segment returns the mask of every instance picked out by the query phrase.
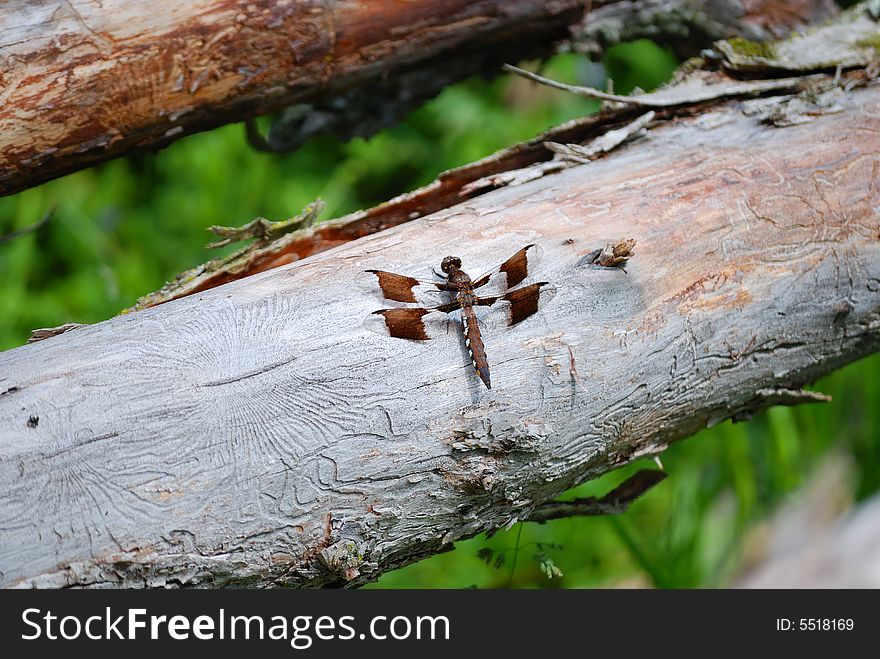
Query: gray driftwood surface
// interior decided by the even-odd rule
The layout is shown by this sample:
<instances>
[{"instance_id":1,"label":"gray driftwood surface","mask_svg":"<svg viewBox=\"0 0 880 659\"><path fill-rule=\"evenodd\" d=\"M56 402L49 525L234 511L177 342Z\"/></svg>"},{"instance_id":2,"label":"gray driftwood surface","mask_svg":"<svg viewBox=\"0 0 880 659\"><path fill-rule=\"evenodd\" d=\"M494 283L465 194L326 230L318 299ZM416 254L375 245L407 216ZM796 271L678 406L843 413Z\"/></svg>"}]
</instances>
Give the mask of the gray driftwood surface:
<instances>
[{"instance_id":1,"label":"gray driftwood surface","mask_svg":"<svg viewBox=\"0 0 880 659\"><path fill-rule=\"evenodd\" d=\"M880 348L880 88L872 86L841 93L837 106L782 129L760 121L762 100L729 102L698 116L667 122L602 159L511 187L280 268L180 300L56 336L0 354L0 584L7 586L357 585L478 533L509 525L568 488L641 457L662 452L669 443L731 416L743 417L770 404L799 402L801 385ZM446 340L420 343L382 337L362 328L364 316L383 305L353 284L364 268L385 268L425 277L444 255L457 254L475 275L532 241L545 250L539 276L559 289L549 307L511 330L488 323L484 332L495 387L488 392L474 377L455 327ZM583 265L584 254L622 236L639 241L627 273Z\"/></svg>"}]
</instances>

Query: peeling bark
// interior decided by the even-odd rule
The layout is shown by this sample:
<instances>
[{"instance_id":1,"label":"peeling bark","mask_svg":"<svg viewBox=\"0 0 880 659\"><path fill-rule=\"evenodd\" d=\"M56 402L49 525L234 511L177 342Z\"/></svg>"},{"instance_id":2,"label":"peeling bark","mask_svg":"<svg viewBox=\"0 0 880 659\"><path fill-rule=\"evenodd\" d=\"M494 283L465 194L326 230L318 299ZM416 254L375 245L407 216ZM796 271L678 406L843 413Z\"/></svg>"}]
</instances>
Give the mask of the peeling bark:
<instances>
[{"instance_id":1,"label":"peeling bark","mask_svg":"<svg viewBox=\"0 0 880 659\"><path fill-rule=\"evenodd\" d=\"M592 24L581 0L424 0L390 3L345 0L198 0L194 2L109 0L103 2L7 0L0 15L0 195L10 194L73 171L140 150L156 150L188 134L304 103L308 104L286 128L285 143L292 148L311 135L319 123L341 135L367 134L389 123L451 83L473 74L494 75L502 62L546 55L570 36L570 27L581 19ZM756 3L738 0L698 3L679 0L663 2L667 26L707 19L722 32L703 35L701 43L733 33L753 37L771 33L757 25L759 19L783 31L820 18L829 0L804 0L790 13L748 10ZM646 4L609 0L589 3L595 13L607 6ZM716 16L711 8L723 5L725 10Z\"/></svg>"},{"instance_id":2,"label":"peeling bark","mask_svg":"<svg viewBox=\"0 0 880 659\"><path fill-rule=\"evenodd\" d=\"M703 2L681 2L677 0L626 0L620 2L602 3L587 14L573 30L573 43L576 50L589 53L599 53L616 43L643 38L650 38L672 47L682 59L697 55L700 50L713 41L738 36L753 41L765 41L783 38L793 30L820 23L834 16L838 12L833 0L711 0Z\"/></svg>"},{"instance_id":3,"label":"peeling bark","mask_svg":"<svg viewBox=\"0 0 880 659\"><path fill-rule=\"evenodd\" d=\"M815 399L798 391L807 383L880 347L880 87L862 77L863 86L843 90L834 109L782 128L757 111L767 99L730 99L653 124L645 135L599 158L517 186L502 187L411 222L258 275L0 354L0 586L356 586L478 533L522 521L568 488L644 456L651 456L711 423L763 405ZM495 387L489 392L475 379L455 329L446 341L408 342L366 332L360 322L381 304L354 285L365 268L385 268L425 276L452 249L474 275L532 241L545 249L539 276L559 289L550 306L514 328L499 327L489 314L484 335ZM638 241L626 271L592 266L597 249L624 236Z\"/></svg>"}]
</instances>

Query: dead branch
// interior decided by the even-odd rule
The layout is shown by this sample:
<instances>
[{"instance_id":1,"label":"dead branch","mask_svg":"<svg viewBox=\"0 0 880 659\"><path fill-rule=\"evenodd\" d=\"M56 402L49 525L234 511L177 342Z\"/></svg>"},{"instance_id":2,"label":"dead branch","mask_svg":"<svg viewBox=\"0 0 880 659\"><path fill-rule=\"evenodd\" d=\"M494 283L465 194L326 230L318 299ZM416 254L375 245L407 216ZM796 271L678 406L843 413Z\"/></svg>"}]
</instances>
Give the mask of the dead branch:
<instances>
[{"instance_id":1,"label":"dead branch","mask_svg":"<svg viewBox=\"0 0 880 659\"><path fill-rule=\"evenodd\" d=\"M779 126L765 117L768 98L724 100L652 125L645 135L594 160L518 186L504 186L432 214L268 272L0 354L0 528L0 586L356 586L393 569L450 547L457 540L526 520L571 487L642 457L649 457L709 424L774 404L815 400L797 391L826 372L880 349L880 88L864 76L859 85L837 94L832 112L815 105L808 122ZM355 285L364 269L385 268L425 276L454 245L466 268L478 274L526 243L540 243L545 253L539 276L559 289L550 306L513 328L486 327L486 347L494 375L491 392L475 379L454 330L447 341L410 342L373 335L360 324L381 303ZM624 235L639 242L627 272L595 266L596 250ZM798 92L776 95L777 106Z\"/></svg>"},{"instance_id":2,"label":"dead branch","mask_svg":"<svg viewBox=\"0 0 880 659\"><path fill-rule=\"evenodd\" d=\"M716 38L737 34L755 39L825 18L829 0L801 0L793 11L783 13L742 0L724 3L735 11L717 13L712 2L668 0L646 12L628 0L605 0L588 3L592 10L585 15L583 0L562 0L550 3L539 0L422 0L399 3L353 3L340 0L193 2L153 0L148 13L133 1L36 3L26 0L6 0L0 20L0 195L10 194L73 171L140 150L156 150L192 133L291 107L265 141L251 126L250 139L268 150L290 150L324 129L342 138L370 134L394 122L451 83L476 74L495 76L502 62L544 56L569 38L572 25L584 19L578 38L581 48L596 51L615 39L657 35L652 23L692 35L701 48ZM592 15L616 6L652 20L627 21L633 29L614 37L615 15L593 22Z\"/></svg>"},{"instance_id":3,"label":"dead branch","mask_svg":"<svg viewBox=\"0 0 880 659\"><path fill-rule=\"evenodd\" d=\"M292 232L235 262L233 267L215 260L183 273L158 291L139 299L136 310L206 290L239 278L271 269L435 212L498 187L522 185L604 155L644 133L648 126L700 113L710 113L713 106L722 106L732 99L754 99L745 109L762 122L781 127L811 121L814 115L838 111L839 96L876 78L876 52L871 45L878 36L877 20L863 7L854 7L837 20L847 28L844 36L837 21L777 44L717 43L718 50L737 54L732 60L716 52L706 61L687 62L672 83L650 94L614 97L620 101L607 104L600 113L565 123L535 138L468 165L441 174L435 182L377 206L300 231ZM586 88L572 87L511 67L539 83L581 94ZM763 72L753 79L740 79L741 70L750 60L753 74ZM767 59L772 53L783 54L784 67ZM834 54L850 66L846 71L834 64ZM641 114L640 103L658 108Z\"/></svg>"},{"instance_id":4,"label":"dead branch","mask_svg":"<svg viewBox=\"0 0 880 659\"><path fill-rule=\"evenodd\" d=\"M0 244L13 240L37 231L47 224L51 219L57 207L51 206L44 214L40 220L21 229L15 230L2 235L0 235Z\"/></svg>"},{"instance_id":5,"label":"dead branch","mask_svg":"<svg viewBox=\"0 0 880 659\"><path fill-rule=\"evenodd\" d=\"M620 514L625 513L633 502L667 477L666 472L655 470L640 470L608 494L601 498L591 497L562 501L555 501L537 505L529 516L528 521L542 523L556 519L583 516L598 516Z\"/></svg>"}]
</instances>

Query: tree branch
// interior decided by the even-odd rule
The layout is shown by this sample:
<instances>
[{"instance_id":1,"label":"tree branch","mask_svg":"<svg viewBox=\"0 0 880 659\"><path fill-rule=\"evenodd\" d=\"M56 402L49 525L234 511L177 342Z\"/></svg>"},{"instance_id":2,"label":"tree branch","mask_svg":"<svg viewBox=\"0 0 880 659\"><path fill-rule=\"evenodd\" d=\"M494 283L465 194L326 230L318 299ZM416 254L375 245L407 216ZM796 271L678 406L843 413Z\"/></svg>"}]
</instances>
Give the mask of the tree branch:
<instances>
[{"instance_id":1,"label":"tree branch","mask_svg":"<svg viewBox=\"0 0 880 659\"><path fill-rule=\"evenodd\" d=\"M183 273L160 290L140 299L134 309L141 309L206 290L237 279L277 267L478 197L492 188L521 185L605 155L644 133L650 126L723 107L731 99L755 99L746 105L751 113L763 123L783 127L811 121L814 115L836 111L839 96L876 78L876 52L871 45L878 36L877 20L862 6L857 6L825 26L778 43L762 45L741 42L715 44L724 55L714 51L710 59L690 62L681 68L674 81L653 93L618 98L625 100L636 99L658 108L644 113L629 102L607 103L599 113L567 122L523 143L512 146L479 161L442 173L435 182L374 207L287 235L245 255L230 266L215 260ZM584 90L528 73L529 78L568 91ZM748 69L753 78L741 78L743 69Z\"/></svg>"},{"instance_id":2,"label":"tree branch","mask_svg":"<svg viewBox=\"0 0 880 659\"><path fill-rule=\"evenodd\" d=\"M527 519L531 522L544 523L551 520L570 517L587 516L596 516L621 514L627 511L631 503L667 477L665 472L657 470L639 470L611 492L602 498L590 497L564 501L553 501L536 506Z\"/></svg>"},{"instance_id":3,"label":"tree branch","mask_svg":"<svg viewBox=\"0 0 880 659\"><path fill-rule=\"evenodd\" d=\"M450 84L472 75L496 76L502 62L546 56L570 37L572 26L583 18L578 47L594 52L615 40L657 35L656 27L692 34L701 48L720 36L763 37L823 19L830 0L801 0L791 12L772 11L773 2L753 13L754 2L734 0L722 4L732 12L716 12L717 3L670 0L651 4L651 13L628 0L596 0L585 15L583 0L420 0L401 3L345 2L341 0L306 0L287 4L270 0L235 0L228 2L152 0L148 14L131 1L34 3L29 0L6 0L0 20L0 195L10 194L76 170L141 150L156 150L194 132L290 108L265 141L251 125L250 140L268 150L292 150L318 132L328 130L342 138L369 135L394 122ZM605 13L595 22L593 16L614 7L651 21L626 21L630 32L614 30L618 17Z\"/></svg>"},{"instance_id":4,"label":"tree branch","mask_svg":"<svg viewBox=\"0 0 880 659\"><path fill-rule=\"evenodd\" d=\"M57 207L51 206L38 221L26 227L0 235L0 244L10 241L37 231L47 224L51 219Z\"/></svg>"},{"instance_id":5,"label":"tree branch","mask_svg":"<svg viewBox=\"0 0 880 659\"><path fill-rule=\"evenodd\" d=\"M72 330L0 355L0 586L78 586L359 585L389 570L448 548L454 541L560 510L552 501L568 488L664 448L701 428L772 405L825 400L800 388L826 372L880 349L880 91L868 66L843 72L810 74L806 85L762 95L657 110L638 140L618 141L598 158L485 192L462 194L462 186L496 172L545 165L547 135L447 175L431 187L351 218L257 243L256 253L335 234L337 248L279 268L137 313ZM485 334L494 387L487 391L475 377L454 330L447 341L408 342L369 334L360 323L381 303L355 285L365 269L386 268L424 276L449 250L451 235L467 271L483 271L527 243L540 243L546 255L538 275L559 290L551 305L511 329L487 316ZM579 144L629 125L641 113L620 108L552 130L554 143ZM638 480L581 510L630 502L644 485ZM634 243L638 241L638 256L622 271ZM374 233L401 217L395 230Z\"/></svg>"},{"instance_id":6,"label":"tree branch","mask_svg":"<svg viewBox=\"0 0 880 659\"><path fill-rule=\"evenodd\" d=\"M461 203L271 271L0 354L0 586L357 586L395 568L445 549L456 541L525 520L573 486L665 449L670 443L755 406L799 401L803 385L880 347L880 87L851 71L805 92L718 102L667 118L661 112L644 135L582 165L462 200L459 179L446 192ZM452 245L471 274L484 271L527 243L540 243L545 253L538 276L559 289L551 304L512 329L486 318L485 341L494 384L491 392L475 379L458 331L426 343L392 339L366 332L360 323L383 304L356 286L364 270L379 267L427 277ZM623 236L637 240L637 253L626 269L598 267L596 249ZM783 104L810 94L811 111L782 129L768 117L768 103ZM549 153L541 140L480 165L525 165L515 154ZM613 117L622 126L640 113ZM850 75L862 84L845 90ZM816 101L833 93L833 106Z\"/></svg>"}]
</instances>

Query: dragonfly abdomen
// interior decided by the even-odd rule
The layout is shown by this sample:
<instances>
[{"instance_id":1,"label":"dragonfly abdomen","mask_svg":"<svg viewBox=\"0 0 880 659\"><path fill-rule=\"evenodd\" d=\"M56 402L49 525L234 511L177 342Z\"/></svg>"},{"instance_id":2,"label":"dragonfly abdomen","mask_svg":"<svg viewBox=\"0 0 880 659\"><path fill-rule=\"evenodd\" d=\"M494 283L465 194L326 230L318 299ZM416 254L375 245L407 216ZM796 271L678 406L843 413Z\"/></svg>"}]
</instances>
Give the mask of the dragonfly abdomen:
<instances>
[{"instance_id":1,"label":"dragonfly abdomen","mask_svg":"<svg viewBox=\"0 0 880 659\"><path fill-rule=\"evenodd\" d=\"M476 315L472 306L462 304L462 328L465 341L474 369L487 388L491 390L491 384L489 368L487 358Z\"/></svg>"}]
</instances>

